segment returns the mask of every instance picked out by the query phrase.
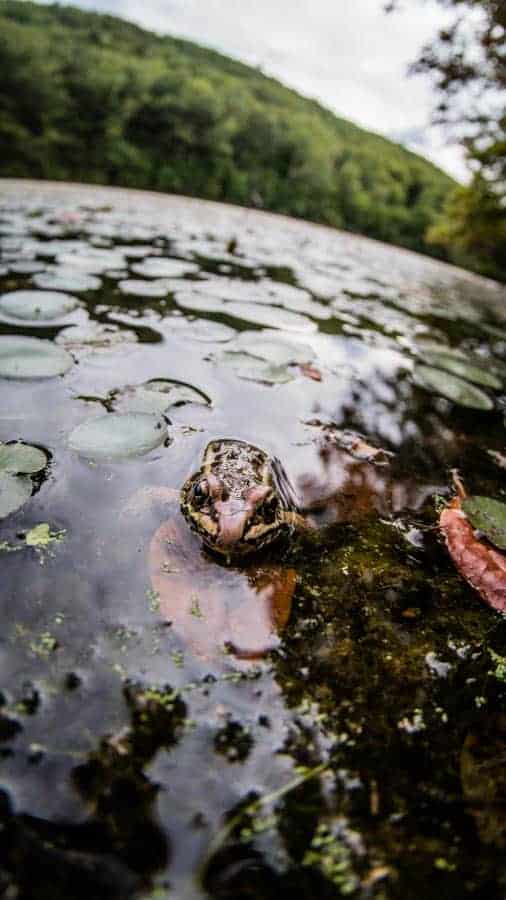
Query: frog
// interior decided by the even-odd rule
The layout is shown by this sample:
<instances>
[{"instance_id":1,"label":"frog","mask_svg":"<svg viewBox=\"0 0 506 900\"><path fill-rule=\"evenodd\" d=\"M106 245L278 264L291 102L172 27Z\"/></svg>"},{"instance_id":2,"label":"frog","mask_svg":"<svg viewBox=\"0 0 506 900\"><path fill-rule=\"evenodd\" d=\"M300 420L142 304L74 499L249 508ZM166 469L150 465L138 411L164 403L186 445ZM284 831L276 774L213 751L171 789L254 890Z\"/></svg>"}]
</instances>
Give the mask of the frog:
<instances>
[{"instance_id":1,"label":"frog","mask_svg":"<svg viewBox=\"0 0 506 900\"><path fill-rule=\"evenodd\" d=\"M305 505L292 484L281 461L253 443L233 438L215 438L205 446L199 467L185 481L179 491L164 486L142 489L142 507L147 501L163 503L164 519L149 542L148 565L151 588L158 598L159 613L172 624L174 630L197 656L215 660L225 650L237 660L259 660L278 646L290 616L297 580L295 569L273 560L273 552L265 553L283 540L289 543L294 536L311 534L330 523L351 522L369 515L406 507L416 508L433 489L432 485L412 494L410 486L384 476L371 459L380 452L361 441L358 454L355 448L324 445L320 448L323 479L314 471L296 484L306 492ZM386 465L382 455L378 465Z\"/></svg>"},{"instance_id":2,"label":"frog","mask_svg":"<svg viewBox=\"0 0 506 900\"><path fill-rule=\"evenodd\" d=\"M196 656L215 661L224 652L238 660L259 661L279 645L281 632L288 622L297 581L295 570L265 558L265 550L274 544L310 527L298 507L297 496L281 462L253 443L231 438L218 438L209 442L204 450L199 468L188 477L179 491L165 487L146 488L136 495L123 512L137 512L156 503L164 506L164 520L149 541L148 566L151 590L158 599L158 611Z\"/></svg>"},{"instance_id":3,"label":"frog","mask_svg":"<svg viewBox=\"0 0 506 900\"><path fill-rule=\"evenodd\" d=\"M296 494L280 461L271 457L262 449L245 441L227 439L211 441L205 449L200 469L185 482L181 491L181 510L190 527L201 539L206 548L229 562L256 553L284 536L288 536L298 529L304 531L309 525L300 512Z\"/></svg>"}]
</instances>

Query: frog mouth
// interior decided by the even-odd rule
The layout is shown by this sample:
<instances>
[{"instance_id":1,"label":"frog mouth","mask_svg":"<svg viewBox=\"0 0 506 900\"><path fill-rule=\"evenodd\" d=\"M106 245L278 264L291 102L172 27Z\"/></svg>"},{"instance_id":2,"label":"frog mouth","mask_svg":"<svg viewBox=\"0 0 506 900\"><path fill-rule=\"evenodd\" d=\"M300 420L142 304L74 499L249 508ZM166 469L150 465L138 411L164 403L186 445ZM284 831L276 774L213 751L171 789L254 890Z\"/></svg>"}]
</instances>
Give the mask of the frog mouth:
<instances>
[{"instance_id":1,"label":"frog mouth","mask_svg":"<svg viewBox=\"0 0 506 900\"><path fill-rule=\"evenodd\" d=\"M230 548L234 547L242 541L248 521L251 516L251 508L247 507L233 512L220 513L218 521L218 531L216 543L223 552L230 552Z\"/></svg>"}]
</instances>

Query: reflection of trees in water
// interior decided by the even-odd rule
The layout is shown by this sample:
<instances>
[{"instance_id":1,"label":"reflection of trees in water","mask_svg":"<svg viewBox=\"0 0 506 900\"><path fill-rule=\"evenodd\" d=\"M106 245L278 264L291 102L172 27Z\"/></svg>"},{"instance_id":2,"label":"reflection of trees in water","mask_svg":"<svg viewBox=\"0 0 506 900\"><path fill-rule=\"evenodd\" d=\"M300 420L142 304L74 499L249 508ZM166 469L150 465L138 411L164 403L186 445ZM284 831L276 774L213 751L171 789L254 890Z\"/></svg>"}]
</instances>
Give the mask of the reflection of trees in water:
<instances>
[{"instance_id":1,"label":"reflection of trees in water","mask_svg":"<svg viewBox=\"0 0 506 900\"><path fill-rule=\"evenodd\" d=\"M168 748L177 741L185 713L185 705L170 689L156 690L129 687L125 694L131 717L131 725L116 736L103 739L97 750L92 752L85 761L74 768L71 775L74 786L90 814L82 824L63 824L13 812L6 795L0 795L2 817L6 826L0 838L4 869L0 874L6 884L16 884L23 896L67 900L71 898L127 898L147 884L151 875L167 865L169 857L168 837L153 819L153 808L159 788L144 775L144 768L161 747Z\"/></svg>"},{"instance_id":2,"label":"reflection of trees in water","mask_svg":"<svg viewBox=\"0 0 506 900\"><path fill-rule=\"evenodd\" d=\"M469 464L474 468L482 468L487 461L483 449L483 438L486 433L488 447L500 449L503 445L501 414L467 409L415 386L410 377L401 374L395 378L387 378L378 369L372 377L353 391L350 402L340 411L339 428L366 435L367 440L394 453L389 469L391 474L387 480L392 488L392 479L404 480L411 478L413 486L410 491L406 483L401 491L413 494L415 477L418 482L434 481L447 482L449 467ZM327 443L331 443L332 425L327 422ZM406 496L406 506L413 509L414 496ZM386 482L383 488L378 484L378 494L389 493ZM327 474L332 470L331 458L327 466Z\"/></svg>"}]
</instances>

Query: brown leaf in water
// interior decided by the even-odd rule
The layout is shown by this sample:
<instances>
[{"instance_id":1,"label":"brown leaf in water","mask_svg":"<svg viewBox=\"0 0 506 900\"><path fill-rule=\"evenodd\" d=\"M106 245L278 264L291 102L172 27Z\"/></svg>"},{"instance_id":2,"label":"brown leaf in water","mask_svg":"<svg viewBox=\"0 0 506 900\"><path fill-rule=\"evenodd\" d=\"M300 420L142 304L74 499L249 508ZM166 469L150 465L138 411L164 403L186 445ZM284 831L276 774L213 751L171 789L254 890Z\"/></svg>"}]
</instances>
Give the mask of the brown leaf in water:
<instances>
[{"instance_id":1,"label":"brown leaf in water","mask_svg":"<svg viewBox=\"0 0 506 900\"><path fill-rule=\"evenodd\" d=\"M321 382L322 380L322 375L320 371L315 367L308 363L299 365L299 370L302 375L316 381Z\"/></svg>"},{"instance_id":2,"label":"brown leaf in water","mask_svg":"<svg viewBox=\"0 0 506 900\"><path fill-rule=\"evenodd\" d=\"M506 555L476 537L472 527L461 508L461 499L455 496L441 513L439 523L451 557L459 572L480 595L485 602L498 611L506 613Z\"/></svg>"}]
</instances>

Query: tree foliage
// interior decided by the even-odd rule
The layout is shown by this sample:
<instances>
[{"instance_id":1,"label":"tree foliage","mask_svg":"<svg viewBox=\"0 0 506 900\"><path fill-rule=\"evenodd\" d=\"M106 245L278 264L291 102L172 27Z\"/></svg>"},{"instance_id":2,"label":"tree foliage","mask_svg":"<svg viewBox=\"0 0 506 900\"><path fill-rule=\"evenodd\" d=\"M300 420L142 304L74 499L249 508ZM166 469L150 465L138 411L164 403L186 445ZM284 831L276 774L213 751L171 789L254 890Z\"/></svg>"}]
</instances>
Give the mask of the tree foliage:
<instances>
[{"instance_id":1,"label":"tree foliage","mask_svg":"<svg viewBox=\"0 0 506 900\"><path fill-rule=\"evenodd\" d=\"M446 126L452 138L464 144L473 176L470 186L458 188L450 195L437 224L428 230L428 239L437 245L445 247L451 258L506 281L506 0L439 0L440 4L455 12L452 23L439 31L431 43L425 46L411 71L432 75L437 94L434 122ZM395 0L386 9L396 8Z\"/></svg>"},{"instance_id":2,"label":"tree foliage","mask_svg":"<svg viewBox=\"0 0 506 900\"><path fill-rule=\"evenodd\" d=\"M0 5L0 58L3 64L0 85L0 175L85 181L177 192L258 207L315 220L444 257L447 250L425 239L455 183L435 166L403 148L351 124L251 68L187 41L157 36L119 19L63 6L4 0Z\"/></svg>"}]
</instances>

